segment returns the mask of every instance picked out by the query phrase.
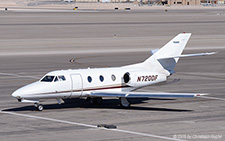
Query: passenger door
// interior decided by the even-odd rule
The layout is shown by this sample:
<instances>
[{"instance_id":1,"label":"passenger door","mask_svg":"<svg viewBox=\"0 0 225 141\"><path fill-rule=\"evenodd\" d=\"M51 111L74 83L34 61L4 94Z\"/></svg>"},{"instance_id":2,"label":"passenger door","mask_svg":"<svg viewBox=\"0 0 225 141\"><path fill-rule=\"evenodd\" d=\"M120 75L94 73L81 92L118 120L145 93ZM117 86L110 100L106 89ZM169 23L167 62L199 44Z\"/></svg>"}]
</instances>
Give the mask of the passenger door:
<instances>
[{"instance_id":1,"label":"passenger door","mask_svg":"<svg viewBox=\"0 0 225 141\"><path fill-rule=\"evenodd\" d=\"M72 74L71 77L71 97L75 97L73 98L78 97L80 97L82 95L83 91L83 87L82 76L79 74Z\"/></svg>"}]
</instances>

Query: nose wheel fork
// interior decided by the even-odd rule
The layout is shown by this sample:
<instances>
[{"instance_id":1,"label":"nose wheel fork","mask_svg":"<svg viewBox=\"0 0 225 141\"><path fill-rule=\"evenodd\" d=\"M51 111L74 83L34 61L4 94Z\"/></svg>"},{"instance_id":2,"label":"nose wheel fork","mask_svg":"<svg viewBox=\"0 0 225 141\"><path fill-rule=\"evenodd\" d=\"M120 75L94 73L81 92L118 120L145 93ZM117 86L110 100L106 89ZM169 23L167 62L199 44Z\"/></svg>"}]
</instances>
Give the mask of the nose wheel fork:
<instances>
[{"instance_id":1,"label":"nose wheel fork","mask_svg":"<svg viewBox=\"0 0 225 141\"><path fill-rule=\"evenodd\" d=\"M35 103L34 106L35 107L37 111L42 111L43 109L43 105L41 104Z\"/></svg>"}]
</instances>

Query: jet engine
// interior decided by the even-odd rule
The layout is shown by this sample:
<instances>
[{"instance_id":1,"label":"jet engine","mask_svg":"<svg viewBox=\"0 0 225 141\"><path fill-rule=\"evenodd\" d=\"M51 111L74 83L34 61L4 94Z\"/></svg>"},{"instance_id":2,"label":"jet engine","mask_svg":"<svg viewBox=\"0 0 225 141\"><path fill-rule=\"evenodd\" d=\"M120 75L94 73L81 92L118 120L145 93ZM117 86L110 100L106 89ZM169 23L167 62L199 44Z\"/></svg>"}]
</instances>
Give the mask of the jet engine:
<instances>
[{"instance_id":1,"label":"jet engine","mask_svg":"<svg viewBox=\"0 0 225 141\"><path fill-rule=\"evenodd\" d=\"M152 72L144 71L134 71L130 72L126 72L123 77L123 82L132 87L141 87L146 86L152 84L161 82L166 81L166 75L161 74Z\"/></svg>"}]
</instances>

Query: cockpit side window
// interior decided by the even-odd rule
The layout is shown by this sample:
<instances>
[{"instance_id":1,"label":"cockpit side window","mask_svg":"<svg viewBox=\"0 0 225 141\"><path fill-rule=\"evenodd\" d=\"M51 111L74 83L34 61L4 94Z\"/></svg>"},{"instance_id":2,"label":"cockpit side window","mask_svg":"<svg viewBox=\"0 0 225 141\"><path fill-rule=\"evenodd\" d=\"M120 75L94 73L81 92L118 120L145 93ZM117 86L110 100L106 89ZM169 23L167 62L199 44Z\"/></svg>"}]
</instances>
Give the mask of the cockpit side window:
<instances>
[{"instance_id":1,"label":"cockpit side window","mask_svg":"<svg viewBox=\"0 0 225 141\"><path fill-rule=\"evenodd\" d=\"M60 81L59 80L57 76L56 76L54 80L54 82Z\"/></svg>"},{"instance_id":2,"label":"cockpit side window","mask_svg":"<svg viewBox=\"0 0 225 141\"><path fill-rule=\"evenodd\" d=\"M45 76L42 80L41 78L41 82L52 82L55 76L50 76L49 75Z\"/></svg>"},{"instance_id":3,"label":"cockpit side window","mask_svg":"<svg viewBox=\"0 0 225 141\"><path fill-rule=\"evenodd\" d=\"M62 75L57 77L59 78L60 81L65 81L66 80L64 76Z\"/></svg>"}]
</instances>

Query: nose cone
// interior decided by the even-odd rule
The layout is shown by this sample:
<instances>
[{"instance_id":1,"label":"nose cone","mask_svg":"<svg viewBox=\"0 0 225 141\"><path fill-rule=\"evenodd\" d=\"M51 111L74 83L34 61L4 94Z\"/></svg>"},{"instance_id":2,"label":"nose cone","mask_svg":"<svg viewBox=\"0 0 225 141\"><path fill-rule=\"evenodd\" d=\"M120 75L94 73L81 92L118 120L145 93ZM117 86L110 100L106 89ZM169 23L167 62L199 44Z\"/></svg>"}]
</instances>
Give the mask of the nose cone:
<instances>
[{"instance_id":1,"label":"nose cone","mask_svg":"<svg viewBox=\"0 0 225 141\"><path fill-rule=\"evenodd\" d=\"M12 97L14 97L18 99L26 98L27 96L33 94L35 91L35 89L38 84L38 82L34 82L34 83L27 85L18 89L12 93Z\"/></svg>"},{"instance_id":2,"label":"nose cone","mask_svg":"<svg viewBox=\"0 0 225 141\"><path fill-rule=\"evenodd\" d=\"M20 99L20 95L21 93L19 89L17 90L12 93L12 97L14 97Z\"/></svg>"},{"instance_id":3,"label":"nose cone","mask_svg":"<svg viewBox=\"0 0 225 141\"><path fill-rule=\"evenodd\" d=\"M22 87L18 89L12 93L12 97L14 97L18 99L22 99L24 95L26 95L28 91L27 90L27 86L23 86L25 87Z\"/></svg>"}]
</instances>

